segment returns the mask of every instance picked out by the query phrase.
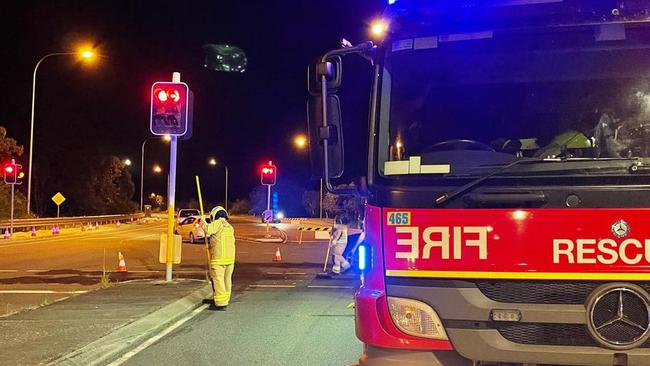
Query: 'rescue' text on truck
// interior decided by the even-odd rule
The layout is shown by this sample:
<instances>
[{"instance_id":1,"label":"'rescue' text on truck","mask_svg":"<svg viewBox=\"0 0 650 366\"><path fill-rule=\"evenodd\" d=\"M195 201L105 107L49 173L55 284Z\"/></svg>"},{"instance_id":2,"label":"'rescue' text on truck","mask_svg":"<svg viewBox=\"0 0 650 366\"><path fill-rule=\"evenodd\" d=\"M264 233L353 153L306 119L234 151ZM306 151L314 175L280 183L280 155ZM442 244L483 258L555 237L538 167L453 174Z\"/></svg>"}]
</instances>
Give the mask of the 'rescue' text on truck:
<instances>
[{"instance_id":1,"label":"'rescue' text on truck","mask_svg":"<svg viewBox=\"0 0 650 366\"><path fill-rule=\"evenodd\" d=\"M347 102L337 95L340 86L355 76L342 73L347 58L361 56L370 62L373 78L368 121L366 237L363 282L356 294L356 335L364 344L361 365L650 365L650 3L646 0L466 0L444 1L391 0L380 22L372 29L379 39L330 51L308 69L308 85L311 96L308 106L312 161L330 191L338 192L331 182L343 174L344 161L363 161L365 157L344 155L342 114ZM347 121L365 127L366 121Z\"/></svg>"}]
</instances>

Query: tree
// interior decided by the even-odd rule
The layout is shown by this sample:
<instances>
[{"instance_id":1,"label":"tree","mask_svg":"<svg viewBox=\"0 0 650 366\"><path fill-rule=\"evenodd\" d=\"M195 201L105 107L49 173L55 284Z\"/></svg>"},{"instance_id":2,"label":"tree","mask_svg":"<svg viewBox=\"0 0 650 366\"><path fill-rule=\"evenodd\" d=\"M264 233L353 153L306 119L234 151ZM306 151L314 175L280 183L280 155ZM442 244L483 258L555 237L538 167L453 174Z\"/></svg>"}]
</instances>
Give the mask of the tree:
<instances>
[{"instance_id":1,"label":"tree","mask_svg":"<svg viewBox=\"0 0 650 366\"><path fill-rule=\"evenodd\" d=\"M238 215L248 214L250 212L251 208L251 204L248 200L242 199L236 199L232 204L232 205L229 210L231 214Z\"/></svg>"},{"instance_id":2,"label":"tree","mask_svg":"<svg viewBox=\"0 0 650 366\"><path fill-rule=\"evenodd\" d=\"M360 194L349 194L341 195L328 192L324 194L323 205L323 209L326 213L328 217L334 217L339 221L351 225L359 226L363 219L365 202L365 198ZM355 189L356 185L353 183L336 186L339 189L350 188Z\"/></svg>"},{"instance_id":3,"label":"tree","mask_svg":"<svg viewBox=\"0 0 650 366\"><path fill-rule=\"evenodd\" d=\"M305 210L310 217L314 217L317 216L320 210L319 206L320 202L319 191L305 191L302 196L302 203Z\"/></svg>"},{"instance_id":4,"label":"tree","mask_svg":"<svg viewBox=\"0 0 650 366\"><path fill-rule=\"evenodd\" d=\"M7 136L7 131L5 127L0 126L0 162L4 163L9 161L12 159L17 159L23 154L24 150L23 146L17 144L16 140ZM11 197L11 186L2 182L0 185L0 219L6 219L10 218ZM25 217L26 198L22 191L21 186L15 186L14 203L14 217Z\"/></svg>"}]
</instances>

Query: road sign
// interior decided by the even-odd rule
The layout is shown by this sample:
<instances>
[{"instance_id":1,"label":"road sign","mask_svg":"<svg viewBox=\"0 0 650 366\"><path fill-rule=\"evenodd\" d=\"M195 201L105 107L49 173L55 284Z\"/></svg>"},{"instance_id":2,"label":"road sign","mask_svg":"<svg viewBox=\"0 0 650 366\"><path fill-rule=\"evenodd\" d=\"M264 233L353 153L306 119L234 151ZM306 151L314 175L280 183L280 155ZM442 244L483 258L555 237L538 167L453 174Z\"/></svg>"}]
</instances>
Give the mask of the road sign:
<instances>
[{"instance_id":1,"label":"road sign","mask_svg":"<svg viewBox=\"0 0 650 366\"><path fill-rule=\"evenodd\" d=\"M65 202L66 198L59 192L58 192L51 198L54 203L58 206Z\"/></svg>"},{"instance_id":2,"label":"road sign","mask_svg":"<svg viewBox=\"0 0 650 366\"><path fill-rule=\"evenodd\" d=\"M271 222L273 217L273 211L269 209L268 209L263 212L264 223L265 222Z\"/></svg>"},{"instance_id":3,"label":"road sign","mask_svg":"<svg viewBox=\"0 0 650 366\"><path fill-rule=\"evenodd\" d=\"M65 202L66 198L59 192L57 192L51 199L57 206L57 217L61 216L60 215L60 205Z\"/></svg>"}]
</instances>

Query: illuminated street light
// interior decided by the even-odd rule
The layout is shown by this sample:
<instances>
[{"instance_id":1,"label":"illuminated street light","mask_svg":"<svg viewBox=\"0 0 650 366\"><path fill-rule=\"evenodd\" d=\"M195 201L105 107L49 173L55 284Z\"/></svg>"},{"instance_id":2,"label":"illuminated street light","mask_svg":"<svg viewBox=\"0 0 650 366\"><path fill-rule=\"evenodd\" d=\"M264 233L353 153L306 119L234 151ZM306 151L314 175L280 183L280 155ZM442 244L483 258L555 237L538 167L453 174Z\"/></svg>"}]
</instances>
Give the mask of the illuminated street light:
<instances>
[{"instance_id":1,"label":"illuminated street light","mask_svg":"<svg viewBox=\"0 0 650 366\"><path fill-rule=\"evenodd\" d=\"M229 171L227 165L220 163L222 164L218 164L223 166L225 170L225 207L224 207L227 213L228 209L228 181ZM212 157L213 158L209 158L208 163L210 166L215 167L218 165L216 158Z\"/></svg>"},{"instance_id":2,"label":"illuminated street light","mask_svg":"<svg viewBox=\"0 0 650 366\"><path fill-rule=\"evenodd\" d=\"M371 26L370 31L373 37L378 38L383 38L388 29L388 27L387 23L383 20L379 20L374 22Z\"/></svg>"},{"instance_id":3,"label":"illuminated street light","mask_svg":"<svg viewBox=\"0 0 650 366\"><path fill-rule=\"evenodd\" d=\"M141 161L140 184L140 210L143 211L144 202L143 198L144 168L145 162L144 158L146 142L153 139L155 139L158 137L147 137L143 142L141 146ZM171 135L162 135L162 141L167 142L171 141Z\"/></svg>"},{"instance_id":4,"label":"illuminated street light","mask_svg":"<svg viewBox=\"0 0 650 366\"><path fill-rule=\"evenodd\" d=\"M132 165L132 161L128 158L126 158L123 162L124 165L126 166L130 166Z\"/></svg>"},{"instance_id":5,"label":"illuminated street light","mask_svg":"<svg viewBox=\"0 0 650 366\"><path fill-rule=\"evenodd\" d=\"M301 150L306 148L307 146L308 141L306 136L303 134L299 134L295 136L293 140L294 145L296 148Z\"/></svg>"},{"instance_id":6,"label":"illuminated street light","mask_svg":"<svg viewBox=\"0 0 650 366\"><path fill-rule=\"evenodd\" d=\"M162 172L162 170L161 166L156 164L155 166L154 164L153 171L154 173L158 173L157 174Z\"/></svg>"},{"instance_id":7,"label":"illuminated street light","mask_svg":"<svg viewBox=\"0 0 650 366\"><path fill-rule=\"evenodd\" d=\"M32 89L31 108L29 155L28 160L28 178L26 206L27 215L30 215L31 205L31 187L33 172L34 123L34 119L36 86L36 78L38 69L42 62L51 57L58 56L76 56L80 57L84 60L92 60L96 54L87 47L86 48L77 52L60 52L50 53L40 58L36 64L33 71Z\"/></svg>"}]
</instances>

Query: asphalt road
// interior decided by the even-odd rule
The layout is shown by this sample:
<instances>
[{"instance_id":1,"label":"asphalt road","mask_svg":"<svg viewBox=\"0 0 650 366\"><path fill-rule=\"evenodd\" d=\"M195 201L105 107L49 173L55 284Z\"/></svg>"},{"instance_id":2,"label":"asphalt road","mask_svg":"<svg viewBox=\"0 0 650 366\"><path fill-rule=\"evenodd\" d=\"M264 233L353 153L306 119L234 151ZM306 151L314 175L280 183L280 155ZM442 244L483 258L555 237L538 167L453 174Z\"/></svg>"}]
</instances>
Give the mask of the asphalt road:
<instances>
[{"instance_id":1,"label":"asphalt road","mask_svg":"<svg viewBox=\"0 0 650 366\"><path fill-rule=\"evenodd\" d=\"M226 312L203 310L178 328L124 362L111 365L241 365L334 365L338 366L356 364L362 351L362 345L354 335L354 309L350 307L356 282L351 279L315 280L313 274L292 275L296 270L289 268L278 278L266 278L249 285L245 290L240 290Z\"/></svg>"},{"instance_id":2,"label":"asphalt road","mask_svg":"<svg viewBox=\"0 0 650 366\"><path fill-rule=\"evenodd\" d=\"M124 224L119 227L107 226L91 231L71 230L59 236L11 238L0 242L0 316L11 314L28 308L48 304L73 295L98 288L104 267L108 272L112 282L143 278L164 278L165 265L158 263L159 237L166 229L165 222L152 220L147 223ZM237 262L241 265L234 276L255 279L260 273L260 266L271 264L278 267L294 264L300 267L314 269L323 261L326 245L322 242L310 242L300 245L293 243L283 244L259 243L248 239L264 234L265 227L252 218L233 218L237 238ZM174 266L174 276L181 278L205 278L206 258L204 245L184 243L182 251L182 263ZM116 273L118 251L124 254L128 273ZM271 262L277 247L281 248L283 263Z\"/></svg>"}]
</instances>

